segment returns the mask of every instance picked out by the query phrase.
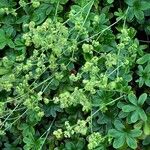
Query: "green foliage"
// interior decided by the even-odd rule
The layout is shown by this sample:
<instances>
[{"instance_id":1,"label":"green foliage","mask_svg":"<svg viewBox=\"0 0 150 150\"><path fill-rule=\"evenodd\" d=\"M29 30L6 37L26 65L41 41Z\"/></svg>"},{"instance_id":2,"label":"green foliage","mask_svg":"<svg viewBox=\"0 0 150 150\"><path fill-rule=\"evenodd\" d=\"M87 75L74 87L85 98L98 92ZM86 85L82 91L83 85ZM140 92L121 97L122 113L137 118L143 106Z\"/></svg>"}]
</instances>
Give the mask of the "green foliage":
<instances>
[{"instance_id":1,"label":"green foliage","mask_svg":"<svg viewBox=\"0 0 150 150\"><path fill-rule=\"evenodd\" d=\"M137 74L139 75L139 79L136 81L139 83L139 87L142 87L145 83L146 86L150 87L150 79L149 81L150 77L149 79L150 65L149 54L145 54L145 55L138 59L137 61L138 65L139 63L138 70Z\"/></svg>"},{"instance_id":2,"label":"green foliage","mask_svg":"<svg viewBox=\"0 0 150 150\"><path fill-rule=\"evenodd\" d=\"M9 47L14 48L14 44L11 38L10 36L9 38L9 33L10 35L12 31L7 30L9 31L8 32L2 29L0 29L0 36L1 34L0 41L0 49L2 49L7 45L9 45ZM5 34L5 32L6 32L6 33Z\"/></svg>"},{"instance_id":3,"label":"green foliage","mask_svg":"<svg viewBox=\"0 0 150 150\"><path fill-rule=\"evenodd\" d=\"M117 0L63 0L1 0L0 3L0 149L9 150L80 150L100 150L117 149L121 150L134 149L149 149L150 129L150 109L149 105L150 85L150 72L149 33L150 22L148 18L150 15L150 5L149 0L125 0L121 1Z\"/></svg>"},{"instance_id":4,"label":"green foliage","mask_svg":"<svg viewBox=\"0 0 150 150\"><path fill-rule=\"evenodd\" d=\"M129 105L128 103L126 104L122 103L121 105L121 103L119 104L122 110L127 117L129 123L134 123L138 121L139 120L141 120L146 121L147 119L147 117L142 107L147 98L147 94L145 93L141 95L137 101L137 99L135 95L134 94L130 94L128 95L128 99L130 103Z\"/></svg>"},{"instance_id":5,"label":"green foliage","mask_svg":"<svg viewBox=\"0 0 150 150\"><path fill-rule=\"evenodd\" d=\"M135 149L137 148L137 143L136 138L140 136L142 133L143 132L138 129L131 129L133 130L126 129L126 127L118 120L117 119L114 123L115 129L110 129L108 134L114 138L113 145L113 147L117 149L123 147L126 143L130 148Z\"/></svg>"},{"instance_id":6,"label":"green foliage","mask_svg":"<svg viewBox=\"0 0 150 150\"><path fill-rule=\"evenodd\" d=\"M134 15L138 21L139 19L139 21L144 19L144 11L146 10L150 10L150 3L148 1L142 0L144 1L138 0L131 0L133 1L129 0L125 0L126 4L127 3L129 7L129 13L128 11L129 14L128 19L131 20L134 18Z\"/></svg>"}]
</instances>

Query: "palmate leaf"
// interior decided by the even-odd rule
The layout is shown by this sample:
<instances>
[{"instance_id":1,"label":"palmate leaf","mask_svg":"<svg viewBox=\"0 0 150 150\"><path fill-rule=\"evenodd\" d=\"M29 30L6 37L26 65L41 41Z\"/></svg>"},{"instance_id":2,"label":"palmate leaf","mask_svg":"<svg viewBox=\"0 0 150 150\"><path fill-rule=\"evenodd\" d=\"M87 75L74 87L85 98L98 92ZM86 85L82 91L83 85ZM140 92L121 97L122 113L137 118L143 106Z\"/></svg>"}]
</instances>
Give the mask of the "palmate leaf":
<instances>
[{"instance_id":1,"label":"palmate leaf","mask_svg":"<svg viewBox=\"0 0 150 150\"><path fill-rule=\"evenodd\" d=\"M149 75L150 71L150 64L148 63L145 67L144 69L143 66L139 65L138 67L138 71L137 74L139 75L139 79L135 82L138 82L139 83L139 87L142 87L143 85L144 84L149 87L150 87L150 79ZM145 59L147 59L146 57Z\"/></svg>"},{"instance_id":2,"label":"palmate leaf","mask_svg":"<svg viewBox=\"0 0 150 150\"><path fill-rule=\"evenodd\" d=\"M23 130L22 133L23 131L23 136L26 136L24 137L35 134L35 131L33 127L32 126L25 123L22 123L18 128L19 130Z\"/></svg>"},{"instance_id":3,"label":"palmate leaf","mask_svg":"<svg viewBox=\"0 0 150 150\"><path fill-rule=\"evenodd\" d=\"M127 117L127 120L129 124L137 122L139 120L147 121L145 120L147 120L147 116L145 112L141 107L143 105L147 98L147 94L146 93L142 93L144 94L141 94L138 100L137 99L135 95L133 94L129 94L128 97L130 103L133 103L131 104L122 103L122 106L120 108L125 114L122 116Z\"/></svg>"},{"instance_id":4,"label":"palmate leaf","mask_svg":"<svg viewBox=\"0 0 150 150\"><path fill-rule=\"evenodd\" d=\"M35 150L40 149L41 145L43 144L43 140L45 139L42 138L36 139L33 137L26 137L23 139L25 143L24 149L27 150L31 150L29 149Z\"/></svg>"},{"instance_id":5,"label":"palmate leaf","mask_svg":"<svg viewBox=\"0 0 150 150\"><path fill-rule=\"evenodd\" d=\"M117 149L122 147L126 145L127 144L130 148L134 149L137 148L137 143L136 138L140 136L141 136L142 132L142 131L138 129L134 129L129 131L128 129L127 131L125 127L124 129L118 130L114 129L110 129L108 133L110 136L114 138L113 145L113 147Z\"/></svg>"},{"instance_id":6,"label":"palmate leaf","mask_svg":"<svg viewBox=\"0 0 150 150\"><path fill-rule=\"evenodd\" d=\"M57 113L64 111L59 107L61 106L54 104L50 103L50 104L44 106L44 108L45 116L48 117L53 116L51 117L56 117Z\"/></svg>"},{"instance_id":7,"label":"palmate leaf","mask_svg":"<svg viewBox=\"0 0 150 150\"><path fill-rule=\"evenodd\" d=\"M37 23L35 24L40 24L41 23L46 19L47 15L49 15L51 12L53 7L49 4L44 4L44 3L40 5L40 7L35 10L31 17L32 21L35 21Z\"/></svg>"},{"instance_id":8,"label":"palmate leaf","mask_svg":"<svg viewBox=\"0 0 150 150\"><path fill-rule=\"evenodd\" d=\"M7 45L9 45L9 47L14 48L15 47L13 41L6 35L4 30L2 29L0 29L0 49L2 49Z\"/></svg>"},{"instance_id":9,"label":"palmate leaf","mask_svg":"<svg viewBox=\"0 0 150 150\"><path fill-rule=\"evenodd\" d=\"M137 107L136 110L128 114L127 119L129 124L134 123L135 123L139 120L147 121L145 120L147 120L147 116L143 109L139 107Z\"/></svg>"},{"instance_id":10,"label":"palmate leaf","mask_svg":"<svg viewBox=\"0 0 150 150\"><path fill-rule=\"evenodd\" d=\"M104 105L112 101L113 100L112 97L114 93L110 92L109 93L104 91L100 91L100 90L95 93L97 94L92 95L92 105L95 106L100 106L104 104Z\"/></svg>"},{"instance_id":11,"label":"palmate leaf","mask_svg":"<svg viewBox=\"0 0 150 150\"><path fill-rule=\"evenodd\" d=\"M128 5L129 6L128 15L127 16L130 21L134 18L135 15L135 17L138 21L139 22L143 21L144 19L144 11L150 9L150 3L143 0L144 1L136 0L131 0L133 1L129 0L125 0L125 1Z\"/></svg>"}]
</instances>

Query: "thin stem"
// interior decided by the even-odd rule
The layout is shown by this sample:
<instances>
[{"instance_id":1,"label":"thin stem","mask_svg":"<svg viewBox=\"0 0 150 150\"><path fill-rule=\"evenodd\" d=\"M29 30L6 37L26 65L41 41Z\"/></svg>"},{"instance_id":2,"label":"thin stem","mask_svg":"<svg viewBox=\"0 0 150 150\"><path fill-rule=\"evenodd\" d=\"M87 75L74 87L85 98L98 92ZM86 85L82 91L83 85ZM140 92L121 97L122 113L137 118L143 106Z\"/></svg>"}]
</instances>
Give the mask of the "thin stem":
<instances>
[{"instance_id":1,"label":"thin stem","mask_svg":"<svg viewBox=\"0 0 150 150\"><path fill-rule=\"evenodd\" d=\"M56 118L55 117L49 126L49 128L47 129L47 131L45 131L45 133L43 133L43 135L40 138L42 138L46 134L45 138L44 138L42 145L41 145L40 150L42 150L42 148L50 132L51 128ZM46 133L47 133L47 134Z\"/></svg>"},{"instance_id":2,"label":"thin stem","mask_svg":"<svg viewBox=\"0 0 150 150\"><path fill-rule=\"evenodd\" d=\"M25 115L26 113L29 109L26 110L14 121L9 125L11 126L9 126L2 131L5 131L9 128L22 117L23 117L24 113Z\"/></svg>"},{"instance_id":3,"label":"thin stem","mask_svg":"<svg viewBox=\"0 0 150 150\"><path fill-rule=\"evenodd\" d=\"M77 40L84 25L85 24L90 12L92 7L94 3L94 0L93 0L90 6L90 9L89 9L87 14L84 20L84 22L83 22L81 27L75 39L76 40ZM74 48L72 54L72 60L74 56Z\"/></svg>"},{"instance_id":4,"label":"thin stem","mask_svg":"<svg viewBox=\"0 0 150 150\"><path fill-rule=\"evenodd\" d=\"M78 42L78 44L80 44L86 41L88 41L94 38L94 37L98 36L96 40L97 41L99 38L105 31L109 30L112 26L116 25L119 22L125 17L123 16L115 22L109 26L107 28L103 29L103 30L93 35L91 37L89 37L83 40ZM127 14L129 8L127 8L125 15ZM99 36L98 35L99 35Z\"/></svg>"},{"instance_id":5,"label":"thin stem","mask_svg":"<svg viewBox=\"0 0 150 150\"><path fill-rule=\"evenodd\" d=\"M111 75L116 71L122 66L124 65L122 64L116 67L118 68L115 69L109 74L106 76L109 77Z\"/></svg>"},{"instance_id":6,"label":"thin stem","mask_svg":"<svg viewBox=\"0 0 150 150\"><path fill-rule=\"evenodd\" d=\"M72 17L74 17L83 12L83 11L88 5L88 3L89 5L91 1L89 2L77 13ZM63 25L69 22L70 20L70 18L68 19L64 22L63 22L62 26Z\"/></svg>"},{"instance_id":7,"label":"thin stem","mask_svg":"<svg viewBox=\"0 0 150 150\"><path fill-rule=\"evenodd\" d=\"M59 5L59 1L58 0L56 7L56 9L54 17L54 22L56 19L56 18L58 10Z\"/></svg>"},{"instance_id":8,"label":"thin stem","mask_svg":"<svg viewBox=\"0 0 150 150\"><path fill-rule=\"evenodd\" d=\"M96 114L102 109L106 106L107 106L117 101L125 96L126 95L124 95L120 96L119 98L117 98L114 100L106 104L104 104L106 105L101 107L96 111L90 116L92 117Z\"/></svg>"},{"instance_id":9,"label":"thin stem","mask_svg":"<svg viewBox=\"0 0 150 150\"><path fill-rule=\"evenodd\" d=\"M1 124L2 124L0 128L1 130L2 128L4 125L4 124L9 118L18 107L19 107L20 103L19 102L16 106L5 119Z\"/></svg>"},{"instance_id":10,"label":"thin stem","mask_svg":"<svg viewBox=\"0 0 150 150\"><path fill-rule=\"evenodd\" d=\"M138 40L141 42L146 43L150 43L150 41L142 40Z\"/></svg>"}]
</instances>

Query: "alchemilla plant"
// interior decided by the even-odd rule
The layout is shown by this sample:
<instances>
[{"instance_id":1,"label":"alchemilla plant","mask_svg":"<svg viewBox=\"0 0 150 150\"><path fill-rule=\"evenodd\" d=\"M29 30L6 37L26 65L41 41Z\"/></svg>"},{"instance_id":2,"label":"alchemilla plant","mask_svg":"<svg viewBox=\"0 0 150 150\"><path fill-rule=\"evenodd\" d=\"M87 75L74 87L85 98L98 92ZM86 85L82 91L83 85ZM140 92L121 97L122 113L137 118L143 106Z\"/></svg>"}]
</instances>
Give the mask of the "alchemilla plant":
<instances>
[{"instance_id":1,"label":"alchemilla plant","mask_svg":"<svg viewBox=\"0 0 150 150\"><path fill-rule=\"evenodd\" d=\"M150 26L150 0L63 0L0 0L0 149L5 150L107 150L111 149L126 150L150 150L150 105L149 101L150 97L150 56L149 52Z\"/></svg>"}]
</instances>

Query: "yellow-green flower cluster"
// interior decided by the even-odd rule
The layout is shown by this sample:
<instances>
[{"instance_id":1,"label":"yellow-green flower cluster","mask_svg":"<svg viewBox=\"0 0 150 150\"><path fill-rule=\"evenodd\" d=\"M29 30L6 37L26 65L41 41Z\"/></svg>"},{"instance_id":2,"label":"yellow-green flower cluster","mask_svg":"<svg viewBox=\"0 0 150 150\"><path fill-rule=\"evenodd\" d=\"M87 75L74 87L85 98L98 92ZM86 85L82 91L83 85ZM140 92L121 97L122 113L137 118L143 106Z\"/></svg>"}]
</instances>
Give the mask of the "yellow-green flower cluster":
<instances>
[{"instance_id":1,"label":"yellow-green flower cluster","mask_svg":"<svg viewBox=\"0 0 150 150\"><path fill-rule=\"evenodd\" d=\"M113 66L117 65L117 55L113 53L111 54L112 53L108 53L106 56L106 60L105 64L107 68L111 68Z\"/></svg>"},{"instance_id":2,"label":"yellow-green flower cluster","mask_svg":"<svg viewBox=\"0 0 150 150\"><path fill-rule=\"evenodd\" d=\"M66 130L63 131L62 129L58 129L53 132L53 135L58 139L63 138L61 137L69 138L75 134L87 135L86 134L88 129L87 125L87 121L83 120L79 120L78 119L77 124L73 125L70 125L69 121L67 121L65 122L65 126Z\"/></svg>"},{"instance_id":3,"label":"yellow-green flower cluster","mask_svg":"<svg viewBox=\"0 0 150 150\"><path fill-rule=\"evenodd\" d=\"M93 46L89 44L83 44L82 47L84 53L94 54L93 53Z\"/></svg>"},{"instance_id":4,"label":"yellow-green flower cluster","mask_svg":"<svg viewBox=\"0 0 150 150\"><path fill-rule=\"evenodd\" d=\"M35 23L33 21L29 23L29 29L30 31L24 34L23 37L25 40L25 44L28 46L32 44L33 43L36 48L42 48L42 50L47 50L52 51L55 55L60 56L62 52L67 45L68 37L68 30L62 23L58 22L53 22L49 17L42 25L35 27Z\"/></svg>"},{"instance_id":5,"label":"yellow-green flower cluster","mask_svg":"<svg viewBox=\"0 0 150 150\"><path fill-rule=\"evenodd\" d=\"M83 109L81 110L85 111L89 111L91 109L91 105L90 101L86 96L84 93L83 89L79 89L76 87L72 93L71 93L67 91L64 92L60 94L59 95L58 97L54 97L54 103L60 103L60 107L62 108L66 108L72 106L76 106L77 104L81 104L83 107Z\"/></svg>"},{"instance_id":6,"label":"yellow-green flower cluster","mask_svg":"<svg viewBox=\"0 0 150 150\"><path fill-rule=\"evenodd\" d=\"M88 148L89 150L93 150L99 146L100 146L100 145L104 140L104 139L100 133L98 132L94 132L90 135L89 135L88 139L89 143L88 144Z\"/></svg>"},{"instance_id":7,"label":"yellow-green flower cluster","mask_svg":"<svg viewBox=\"0 0 150 150\"><path fill-rule=\"evenodd\" d=\"M54 131L53 134L57 139L61 139L63 135L63 133L62 129L58 129Z\"/></svg>"}]
</instances>

